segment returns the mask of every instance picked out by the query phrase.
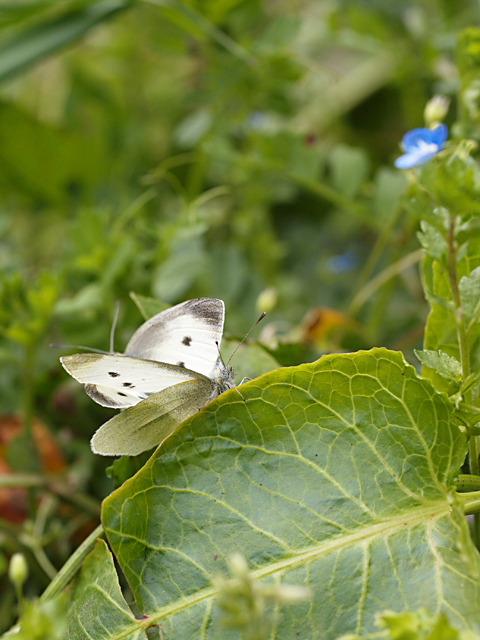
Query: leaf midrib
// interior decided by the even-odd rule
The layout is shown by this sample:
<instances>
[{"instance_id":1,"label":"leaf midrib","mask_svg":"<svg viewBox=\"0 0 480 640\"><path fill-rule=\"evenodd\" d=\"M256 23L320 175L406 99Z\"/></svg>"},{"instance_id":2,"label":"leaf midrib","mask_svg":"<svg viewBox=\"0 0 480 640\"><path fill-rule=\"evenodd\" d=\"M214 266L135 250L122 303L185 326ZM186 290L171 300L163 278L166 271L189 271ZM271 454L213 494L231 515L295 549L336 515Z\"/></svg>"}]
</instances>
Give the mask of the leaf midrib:
<instances>
[{"instance_id":1,"label":"leaf midrib","mask_svg":"<svg viewBox=\"0 0 480 640\"><path fill-rule=\"evenodd\" d=\"M428 521L432 527L433 522L442 518L451 512L452 506L445 500L437 502L434 506L424 507L419 507L378 523L361 528L353 533L322 542L313 549L297 553L293 556L272 563L260 569L248 573L252 580L261 580L273 574L292 569L311 560L316 557L346 547L350 546L359 541L364 545L372 541ZM190 596L180 599L174 604L170 604L161 608L154 615L150 614L147 618L134 622L118 635L111 636L111 640L119 640L143 626L147 627L166 617L177 613L184 609L216 596L218 590L214 587L202 589ZM123 535L123 537L138 541L147 546L144 541L132 536ZM110 529L105 529L106 534L112 533L119 536L117 531ZM165 549L156 547L149 546L153 549Z\"/></svg>"}]
</instances>

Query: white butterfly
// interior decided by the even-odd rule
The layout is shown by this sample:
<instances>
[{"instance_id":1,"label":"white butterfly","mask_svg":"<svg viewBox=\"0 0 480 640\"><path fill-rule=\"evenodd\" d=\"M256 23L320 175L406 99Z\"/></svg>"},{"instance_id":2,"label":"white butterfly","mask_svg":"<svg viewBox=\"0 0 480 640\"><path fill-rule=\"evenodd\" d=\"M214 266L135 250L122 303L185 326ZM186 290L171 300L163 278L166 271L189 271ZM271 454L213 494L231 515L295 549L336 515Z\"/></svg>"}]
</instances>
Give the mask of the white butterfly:
<instances>
[{"instance_id":1,"label":"white butterfly","mask_svg":"<svg viewBox=\"0 0 480 640\"><path fill-rule=\"evenodd\" d=\"M67 372L84 385L86 394L103 406L127 409L101 426L90 441L93 452L103 455L136 455L159 444L169 436L178 425L224 391L235 387L232 367L224 365L219 355L219 346L222 338L224 319L224 302L217 299L199 298L184 302L160 313L148 320L134 333L123 354L104 354L90 353L65 356L60 359Z\"/></svg>"}]
</instances>

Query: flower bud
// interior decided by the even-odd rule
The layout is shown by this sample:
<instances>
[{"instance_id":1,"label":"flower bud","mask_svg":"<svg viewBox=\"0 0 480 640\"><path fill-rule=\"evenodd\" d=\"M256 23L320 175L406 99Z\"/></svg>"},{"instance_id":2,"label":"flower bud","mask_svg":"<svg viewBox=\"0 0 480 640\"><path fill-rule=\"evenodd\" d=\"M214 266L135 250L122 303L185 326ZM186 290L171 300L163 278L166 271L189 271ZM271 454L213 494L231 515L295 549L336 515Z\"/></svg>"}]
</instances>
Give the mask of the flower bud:
<instances>
[{"instance_id":1,"label":"flower bud","mask_svg":"<svg viewBox=\"0 0 480 640\"><path fill-rule=\"evenodd\" d=\"M443 121L448 111L450 103L450 99L444 96L436 95L427 102L424 111L424 118L427 127L434 128Z\"/></svg>"},{"instance_id":2,"label":"flower bud","mask_svg":"<svg viewBox=\"0 0 480 640\"><path fill-rule=\"evenodd\" d=\"M22 553L15 553L11 558L9 566L9 577L11 581L17 588L21 588L25 582L27 578L28 574L28 566L24 556Z\"/></svg>"},{"instance_id":3,"label":"flower bud","mask_svg":"<svg viewBox=\"0 0 480 640\"><path fill-rule=\"evenodd\" d=\"M248 575L248 567L247 562L245 558L242 554L238 552L234 552L229 556L228 561L229 567L231 572L236 578L245 579Z\"/></svg>"},{"instance_id":4,"label":"flower bud","mask_svg":"<svg viewBox=\"0 0 480 640\"><path fill-rule=\"evenodd\" d=\"M263 290L259 295L257 299L256 304L257 311L262 312L264 311L268 313L276 306L278 298L278 293L277 289L273 287L268 288Z\"/></svg>"}]
</instances>

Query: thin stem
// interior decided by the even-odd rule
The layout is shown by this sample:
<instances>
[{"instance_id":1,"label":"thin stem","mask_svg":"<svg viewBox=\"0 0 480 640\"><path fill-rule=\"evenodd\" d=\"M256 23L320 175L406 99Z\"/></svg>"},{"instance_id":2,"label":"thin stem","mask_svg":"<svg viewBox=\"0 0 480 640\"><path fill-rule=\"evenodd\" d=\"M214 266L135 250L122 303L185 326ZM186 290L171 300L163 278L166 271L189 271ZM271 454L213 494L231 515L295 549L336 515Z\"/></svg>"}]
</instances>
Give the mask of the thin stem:
<instances>
[{"instance_id":1,"label":"thin stem","mask_svg":"<svg viewBox=\"0 0 480 640\"><path fill-rule=\"evenodd\" d=\"M30 545L29 547L34 556L38 563L41 568L48 577L49 579L53 579L56 574L56 570L55 566L51 563L46 553L43 548L39 545L34 546Z\"/></svg>"},{"instance_id":2,"label":"thin stem","mask_svg":"<svg viewBox=\"0 0 480 640\"><path fill-rule=\"evenodd\" d=\"M402 209L398 204L386 224L382 227L381 231L377 238L373 247L358 279L356 285L355 290L361 292L363 288L368 286L368 281L382 253L387 245L391 240L391 234L397 222ZM356 312L363 302L359 306L356 295L350 304L348 312L351 316Z\"/></svg>"},{"instance_id":3,"label":"thin stem","mask_svg":"<svg viewBox=\"0 0 480 640\"><path fill-rule=\"evenodd\" d=\"M143 0L144 2L164 8L170 9L187 18L189 21L207 34L227 51L251 67L255 67L258 63L256 57L235 41L200 13L178 1L174 0Z\"/></svg>"},{"instance_id":4,"label":"thin stem","mask_svg":"<svg viewBox=\"0 0 480 640\"><path fill-rule=\"evenodd\" d=\"M152 187L136 198L120 215L112 226L112 235L116 235L121 232L129 221L150 201L157 195L156 190Z\"/></svg>"},{"instance_id":5,"label":"thin stem","mask_svg":"<svg viewBox=\"0 0 480 640\"><path fill-rule=\"evenodd\" d=\"M96 517L100 515L100 503L90 496L75 489L69 484L68 479L62 478L50 477L45 475L29 474L10 474L0 476L0 488L11 487L24 487L28 488L37 487L43 487L53 493L58 495L68 502L74 505L78 508Z\"/></svg>"},{"instance_id":6,"label":"thin stem","mask_svg":"<svg viewBox=\"0 0 480 640\"><path fill-rule=\"evenodd\" d=\"M378 289L391 279L418 262L419 262L423 254L423 250L420 249L405 256L401 259L387 267L360 288L356 287L357 292L350 303L348 314L353 315L369 300Z\"/></svg>"},{"instance_id":7,"label":"thin stem","mask_svg":"<svg viewBox=\"0 0 480 640\"><path fill-rule=\"evenodd\" d=\"M457 280L456 269L456 251L454 237L454 220L451 216L448 237L448 274L453 301L456 312L455 317L462 370L463 379L466 380L470 373L470 363L467 334L460 297ZM468 404L472 402L471 391L466 393L466 400ZM478 474L478 462L477 469L475 473Z\"/></svg>"}]
</instances>

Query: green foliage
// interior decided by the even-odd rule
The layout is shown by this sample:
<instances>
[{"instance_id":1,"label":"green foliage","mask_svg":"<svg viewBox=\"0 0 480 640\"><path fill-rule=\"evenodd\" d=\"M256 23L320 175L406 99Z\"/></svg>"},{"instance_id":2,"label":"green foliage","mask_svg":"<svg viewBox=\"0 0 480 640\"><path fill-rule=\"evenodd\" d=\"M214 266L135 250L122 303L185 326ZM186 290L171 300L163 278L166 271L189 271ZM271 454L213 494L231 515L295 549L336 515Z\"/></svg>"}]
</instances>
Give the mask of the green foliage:
<instances>
[{"instance_id":1,"label":"green foliage","mask_svg":"<svg viewBox=\"0 0 480 640\"><path fill-rule=\"evenodd\" d=\"M331 638L361 625L362 633L373 632L376 612L398 605L398 598L408 610L421 598L432 611L448 601L450 618L455 624L480 629L475 597L460 587L465 579L472 589L478 589L479 560L470 542L460 554L457 547L458 535L467 526L457 505L452 509L449 490L465 455L465 441L451 420L452 407L446 396L439 394L397 354L381 349L356 354L327 356L315 363L272 372L242 386L243 401L232 389L189 420L155 453L141 471L105 500L102 519L108 539L145 621L134 622L124 615L122 605L112 623L111 639L132 633L140 626L160 623L166 636L196 638L202 629L213 638L223 617L213 598L221 596L222 583L214 583L215 574L227 574L228 557L234 552L243 553L256 582L309 586L310 595L307 601L267 608L263 620L275 625L275 637L291 637L291 630L306 636L318 627L330 629ZM96 621L86 618L80 603L68 638L86 638ZM222 637L239 637L225 629ZM407 560L413 553L415 567Z\"/></svg>"},{"instance_id":2,"label":"green foliage","mask_svg":"<svg viewBox=\"0 0 480 640\"><path fill-rule=\"evenodd\" d=\"M417 351L416 349L415 354L422 364L434 370L444 378L456 381L462 378L462 370L459 360L449 356L440 350L438 352L426 350L422 351Z\"/></svg>"},{"instance_id":3,"label":"green foliage","mask_svg":"<svg viewBox=\"0 0 480 640\"><path fill-rule=\"evenodd\" d=\"M115 570L112 556L103 541L99 541L94 552L88 556L83 565L81 573L74 583L72 595L72 609L69 616L69 623L66 637L73 638L88 637L109 638L124 636L133 639L145 637L140 630L127 635L123 633L127 625L133 629L140 626L135 620L123 597Z\"/></svg>"},{"instance_id":4,"label":"green foliage","mask_svg":"<svg viewBox=\"0 0 480 640\"><path fill-rule=\"evenodd\" d=\"M480 34L475 0L404 2L301 2L117 0L34 0L0 4L0 517L0 559L22 552L30 567L24 597L0 574L0 630L14 625L18 597L19 638L211 638L376 637L468 640L480 631L478 608L480 539L478 445L480 433L480 163ZM119 353L140 323L170 305L199 295L224 299L227 319L221 353L225 362L263 309L269 315L232 357L237 380L254 379L218 398L183 424L155 453L108 463L89 451L90 436L113 414L93 403L74 380L67 380L49 343L79 344L107 351L116 301L120 302L114 347ZM436 91L450 99L448 143L432 162L407 173L391 168L404 131L422 126L425 104ZM107 543L96 541L100 500ZM416 354L422 365L422 378L411 366ZM464 514L474 514L470 533Z\"/></svg>"},{"instance_id":5,"label":"green foliage","mask_svg":"<svg viewBox=\"0 0 480 640\"><path fill-rule=\"evenodd\" d=\"M116 0L103 0L103 2L89 2L85 3L71 2L63 3L63 13L49 12L53 14L22 30L15 36L3 43L0 47L0 79L4 78L15 73L65 45L70 44L82 36L98 23L109 18L121 9L128 7L129 3ZM55 6L53 2L39 2L40 7L44 6L47 11ZM36 3L31 3L33 11Z\"/></svg>"},{"instance_id":6,"label":"green foliage","mask_svg":"<svg viewBox=\"0 0 480 640\"><path fill-rule=\"evenodd\" d=\"M479 636L470 630L459 631L451 626L444 615L436 616L429 615L426 609L422 608L414 612L407 612L400 614L392 612L386 612L378 616L377 622L378 626L388 630L388 637L392 640L473 640Z\"/></svg>"},{"instance_id":7,"label":"green foliage","mask_svg":"<svg viewBox=\"0 0 480 640\"><path fill-rule=\"evenodd\" d=\"M463 312L470 319L477 320L480 313L480 306L479 302L480 298L480 268L476 268L471 271L469 276L464 276L460 279L458 287L459 287L460 300Z\"/></svg>"},{"instance_id":8,"label":"green foliage","mask_svg":"<svg viewBox=\"0 0 480 640\"><path fill-rule=\"evenodd\" d=\"M5 639L30 640L62 640L67 627L67 599L66 594L62 594L44 603L39 600L30 601L24 601L22 606L23 610L18 622L18 627L3 636Z\"/></svg>"},{"instance_id":9,"label":"green foliage","mask_svg":"<svg viewBox=\"0 0 480 640\"><path fill-rule=\"evenodd\" d=\"M36 280L30 285L21 279L19 275L6 276L1 283L0 296L0 326L3 337L25 348L35 347L44 336L49 324L58 293L58 286L55 278L47 272L42 272Z\"/></svg>"}]
</instances>

